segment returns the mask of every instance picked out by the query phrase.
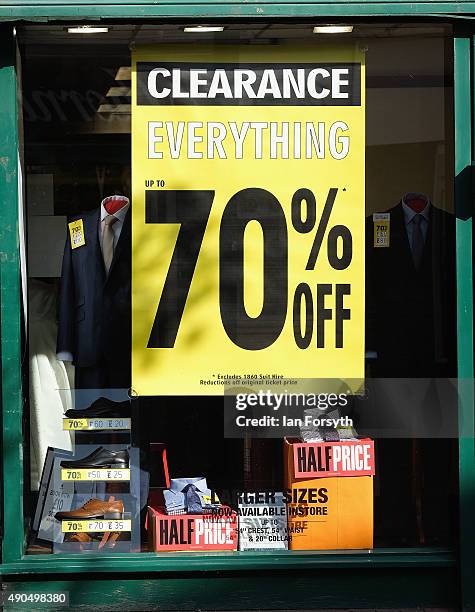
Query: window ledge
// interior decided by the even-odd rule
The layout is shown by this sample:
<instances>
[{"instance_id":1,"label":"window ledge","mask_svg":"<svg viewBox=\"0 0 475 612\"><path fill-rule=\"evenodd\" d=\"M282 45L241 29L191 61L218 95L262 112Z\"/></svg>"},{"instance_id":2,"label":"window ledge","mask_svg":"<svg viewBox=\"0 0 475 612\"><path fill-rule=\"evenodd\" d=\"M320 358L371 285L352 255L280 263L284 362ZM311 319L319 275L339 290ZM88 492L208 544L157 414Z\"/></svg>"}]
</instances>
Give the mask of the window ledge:
<instances>
[{"instance_id":1,"label":"window ledge","mask_svg":"<svg viewBox=\"0 0 475 612\"><path fill-rule=\"evenodd\" d=\"M152 572L162 573L171 572L262 570L327 568L402 567L451 567L456 565L456 557L453 550L436 548L394 548L356 551L283 551L237 552L157 553L140 553L100 554L92 553L24 556L21 560L0 565L0 571L3 576L18 574L52 574L125 572L129 573Z\"/></svg>"}]
</instances>

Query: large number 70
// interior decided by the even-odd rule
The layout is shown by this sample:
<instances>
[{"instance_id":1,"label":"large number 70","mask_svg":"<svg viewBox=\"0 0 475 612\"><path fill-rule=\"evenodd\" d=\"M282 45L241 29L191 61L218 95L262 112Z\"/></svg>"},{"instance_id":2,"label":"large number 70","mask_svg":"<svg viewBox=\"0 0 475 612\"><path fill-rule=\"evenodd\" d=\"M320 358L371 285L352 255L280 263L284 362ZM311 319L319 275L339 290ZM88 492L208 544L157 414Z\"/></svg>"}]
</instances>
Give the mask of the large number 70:
<instances>
[{"instance_id":1,"label":"large number 70","mask_svg":"<svg viewBox=\"0 0 475 612\"><path fill-rule=\"evenodd\" d=\"M280 202L271 192L258 188L247 188L236 193L226 205L221 220L219 236L219 296L221 320L228 337L235 345L248 350L259 350L272 345L280 335L286 319L288 304L288 238L286 218ZM203 240L215 193L210 190L148 190L146 194L146 223L181 224L149 339L147 348L170 348L174 347ZM350 284L317 284L315 314L311 287L306 283L300 283L295 290L292 310L295 343L301 349L308 348L312 339L316 317L316 348L325 347L325 321L335 318L335 348L343 348L343 322L351 318L351 311L344 306L344 299L351 294ZM246 312L244 300L244 238L246 227L251 220L260 223L263 235L263 306L258 316L250 317ZM346 270L352 261L352 236L348 226L336 225L329 229L326 243L329 264L335 270ZM295 192L291 204L293 229L304 234L311 232L316 227L316 203L314 194L303 187ZM305 269L314 270L337 194L338 188L331 188L328 193ZM325 299L334 293L334 313L325 306ZM301 315L302 300L305 306L305 321L302 327ZM306 214L303 220L303 202L306 202Z\"/></svg>"},{"instance_id":2,"label":"large number 70","mask_svg":"<svg viewBox=\"0 0 475 612\"><path fill-rule=\"evenodd\" d=\"M280 203L272 193L258 188L250 188L239 191L231 198L225 208L221 220L219 242L220 287L219 292L221 320L228 337L239 347L250 350L258 350L270 346L279 336L284 325L287 311L288 255L288 243L286 219ZM148 348L170 348L174 347L197 262L215 194L213 190L147 190L145 199L146 213L146 223L180 224L180 228L148 342ZM264 249L263 270L263 307L258 317L250 317L246 312L244 302L244 235L247 224L253 220L258 221L262 228Z\"/></svg>"}]
</instances>

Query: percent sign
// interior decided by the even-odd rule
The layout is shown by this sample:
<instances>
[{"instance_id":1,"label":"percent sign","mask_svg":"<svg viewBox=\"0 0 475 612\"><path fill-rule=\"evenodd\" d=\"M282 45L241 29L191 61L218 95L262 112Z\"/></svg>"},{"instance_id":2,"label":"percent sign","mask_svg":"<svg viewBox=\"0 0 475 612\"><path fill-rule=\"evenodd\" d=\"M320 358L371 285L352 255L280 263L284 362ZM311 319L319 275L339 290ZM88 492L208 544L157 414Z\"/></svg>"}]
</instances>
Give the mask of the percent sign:
<instances>
[{"instance_id":1,"label":"percent sign","mask_svg":"<svg viewBox=\"0 0 475 612\"><path fill-rule=\"evenodd\" d=\"M343 225L335 225L329 230L327 241L328 260L334 270L344 270L350 265L352 258L352 236L349 228ZM296 191L293 196L291 208L292 212L292 224L296 231L303 234L311 232L315 228L316 222L317 208L315 196L309 189L303 188ZM306 266L306 270L314 270L333 208L338 192L338 188L330 188L318 226ZM340 258L338 255L338 241L340 237L342 242L342 253ZM303 202L306 202L306 218L302 220Z\"/></svg>"},{"instance_id":2,"label":"percent sign","mask_svg":"<svg viewBox=\"0 0 475 612\"><path fill-rule=\"evenodd\" d=\"M317 284L315 289L316 293L315 304L312 289L307 283L302 282L295 288L293 304L293 328L296 345L301 349L309 348L313 337L315 320L316 320L316 348L325 348L325 322L333 318L335 322L335 348L344 348L344 333L343 322L351 318L351 311L344 307L344 297L351 294L351 286L347 284ZM344 270L350 265L352 258L352 235L348 227L341 225L335 225L329 230L327 240L327 252L328 260L332 268L336 270ZM314 193L303 187L295 192L292 199L292 226L300 233L308 233L314 229L316 225L317 206ZM330 188L325 203L305 269L314 271L333 208L338 192L338 188ZM327 308L324 301L334 293L334 309ZM302 300L304 304L305 319L303 326L301 314ZM303 202L306 202L306 216L303 220ZM338 255L338 244L341 238L341 256Z\"/></svg>"}]
</instances>

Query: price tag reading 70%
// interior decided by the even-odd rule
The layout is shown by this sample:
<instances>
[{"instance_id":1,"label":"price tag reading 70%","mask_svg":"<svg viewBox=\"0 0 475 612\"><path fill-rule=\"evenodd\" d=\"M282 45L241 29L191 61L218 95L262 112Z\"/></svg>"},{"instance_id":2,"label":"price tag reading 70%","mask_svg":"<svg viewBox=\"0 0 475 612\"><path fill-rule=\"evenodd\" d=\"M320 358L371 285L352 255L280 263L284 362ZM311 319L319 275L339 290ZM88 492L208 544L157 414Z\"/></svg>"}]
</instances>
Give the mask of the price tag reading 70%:
<instances>
[{"instance_id":1,"label":"price tag reading 70%","mask_svg":"<svg viewBox=\"0 0 475 612\"><path fill-rule=\"evenodd\" d=\"M61 526L62 533L71 533L88 532L86 533L112 531L127 532L131 532L131 520L128 519L124 520L91 519L87 520L63 520Z\"/></svg>"},{"instance_id":2,"label":"price tag reading 70%","mask_svg":"<svg viewBox=\"0 0 475 612\"><path fill-rule=\"evenodd\" d=\"M235 345L248 350L259 350L271 346L281 334L286 319L288 307L288 229L284 210L274 194L262 188L246 188L236 193L227 203L221 219L219 237L220 313L223 326L229 338ZM215 194L214 190L146 190L146 223L169 224L181 224L148 342L147 348L172 348L175 344ZM295 288L292 306L294 340L298 348L305 349L310 346L316 329L316 348L325 348L325 321L335 320L335 348L343 348L343 323L350 318L350 309L344 307L344 297L351 294L351 284L318 283L315 288L315 295L309 283L301 282ZM304 270L315 270L327 230L327 257L331 268L337 271L345 270L351 264L353 251L352 234L346 225L335 225L328 229L330 217L338 194L338 188L330 188L318 223L316 197L310 189L302 188L295 191L291 203L291 222L294 231L305 234L316 231ZM263 270L263 306L259 315L253 318L247 314L244 302L244 235L246 227L250 221L257 221L262 228L264 249ZM326 298L334 293L334 311L326 306ZM305 316L300 317L303 305Z\"/></svg>"},{"instance_id":3,"label":"price tag reading 70%","mask_svg":"<svg viewBox=\"0 0 475 612\"><path fill-rule=\"evenodd\" d=\"M130 481L130 468L107 468L97 469L79 468L77 469L61 468L61 481L111 481L111 480L118 481Z\"/></svg>"}]
</instances>

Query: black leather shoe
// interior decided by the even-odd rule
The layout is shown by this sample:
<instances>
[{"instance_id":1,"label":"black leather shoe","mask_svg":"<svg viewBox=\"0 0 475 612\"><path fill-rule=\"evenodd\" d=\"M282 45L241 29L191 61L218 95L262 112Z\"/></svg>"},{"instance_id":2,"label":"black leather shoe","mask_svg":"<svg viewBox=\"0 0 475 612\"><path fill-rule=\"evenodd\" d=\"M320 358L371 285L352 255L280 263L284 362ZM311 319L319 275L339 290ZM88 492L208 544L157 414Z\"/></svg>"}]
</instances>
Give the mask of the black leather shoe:
<instances>
[{"instance_id":1,"label":"black leather shoe","mask_svg":"<svg viewBox=\"0 0 475 612\"><path fill-rule=\"evenodd\" d=\"M129 456L127 450L112 451L100 446L93 452L89 455L81 459L73 460L65 460L61 461L61 467L68 468L129 468Z\"/></svg>"},{"instance_id":2,"label":"black leather shoe","mask_svg":"<svg viewBox=\"0 0 475 612\"><path fill-rule=\"evenodd\" d=\"M76 419L83 418L121 418L130 417L130 402L126 401L120 402L115 402L107 398L101 397L92 403L88 408L82 409L71 409L65 412L65 417Z\"/></svg>"}]
</instances>

